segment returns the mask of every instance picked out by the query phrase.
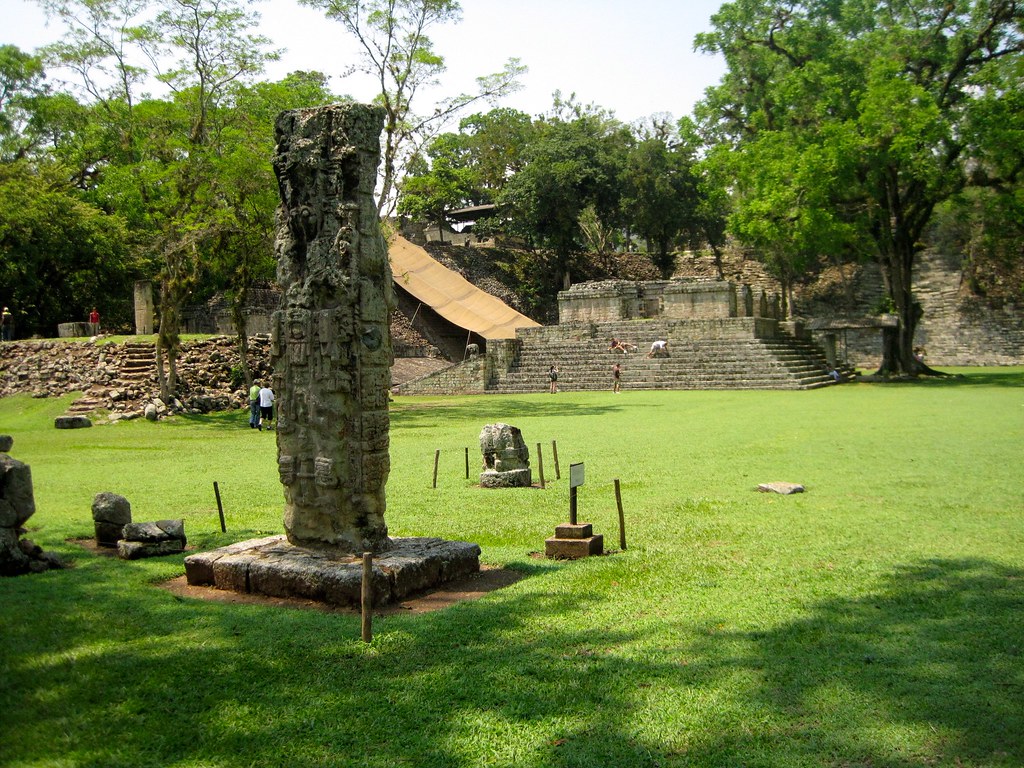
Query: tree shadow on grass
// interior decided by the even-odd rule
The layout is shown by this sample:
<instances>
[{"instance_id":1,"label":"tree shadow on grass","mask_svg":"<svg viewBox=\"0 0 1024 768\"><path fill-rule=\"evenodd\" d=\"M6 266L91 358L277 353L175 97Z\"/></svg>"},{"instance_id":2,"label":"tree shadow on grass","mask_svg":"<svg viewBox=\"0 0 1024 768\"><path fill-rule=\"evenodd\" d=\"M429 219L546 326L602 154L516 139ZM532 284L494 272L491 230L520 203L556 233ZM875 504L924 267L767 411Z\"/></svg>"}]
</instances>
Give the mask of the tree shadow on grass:
<instances>
[{"instance_id":1,"label":"tree shadow on grass","mask_svg":"<svg viewBox=\"0 0 1024 768\"><path fill-rule=\"evenodd\" d=\"M12 589L7 611L44 610L53 620L34 635L7 620L0 629L6 688L0 688L0 704L19 715L0 725L0 734L13 759L35 764L60 757L70 765L447 766L818 766L1024 765L1024 718L1021 611L1024 600L1024 572L983 560L927 561L893 572L873 596L824 600L798 619L765 632L731 632L710 614L696 624L669 616L650 624L588 620L604 599L571 591L573 572L546 571L526 590L526 583L444 611L380 621L372 646L359 643L358 618L305 611L199 604L154 590L123 589L133 566L115 561L77 570L29 605Z\"/></svg>"},{"instance_id":2,"label":"tree shadow on grass","mask_svg":"<svg viewBox=\"0 0 1024 768\"><path fill-rule=\"evenodd\" d=\"M808 617L767 632L737 633L732 637L744 650L731 659L717 661L760 677L764 684L750 691L750 705L789 722L792 729L773 750L788 757L765 764L891 766L960 765L1024 766L1024 626L1020 620L1024 601L1024 571L983 560L930 560L902 568L887 578L881 590L861 599L836 599L819 604ZM763 734L722 733L719 743L705 746L705 752L746 754L761 751ZM713 645L723 642L721 635L705 643L698 656L715 660ZM708 682L724 674L725 669L705 669Z\"/></svg>"},{"instance_id":3,"label":"tree shadow on grass","mask_svg":"<svg viewBox=\"0 0 1024 768\"><path fill-rule=\"evenodd\" d=\"M626 409L620 402L615 404L568 402L564 399L546 401L540 398L522 397L515 398L486 395L477 398L412 402L399 400L391 404L390 420L393 425L408 428L435 426L439 419L452 419L490 418L494 420L509 420L526 417L539 418L554 416L603 416ZM198 427L215 431L228 431L251 430L248 424L249 409L237 409L230 411L212 412L204 414L180 414L162 423L169 428ZM658 405L645 404L645 410ZM272 436L273 430L266 430Z\"/></svg>"},{"instance_id":4,"label":"tree shadow on grass","mask_svg":"<svg viewBox=\"0 0 1024 768\"><path fill-rule=\"evenodd\" d=\"M994 368L978 368L965 374L959 373L940 376L923 376L910 379L876 380L871 383L886 385L936 388L957 388L977 386L1019 388L1024 386L1024 369L1017 367L1008 369Z\"/></svg>"},{"instance_id":5,"label":"tree shadow on grass","mask_svg":"<svg viewBox=\"0 0 1024 768\"><path fill-rule=\"evenodd\" d=\"M506 420L525 418L602 416L626 410L622 403L574 402L567 399L555 397L548 399L527 396L513 397L484 395L468 400L462 398L450 401L434 400L423 402L404 402L400 400L392 404L391 419L392 424L405 428L435 425L440 418ZM656 407L645 404L645 408Z\"/></svg>"}]
</instances>

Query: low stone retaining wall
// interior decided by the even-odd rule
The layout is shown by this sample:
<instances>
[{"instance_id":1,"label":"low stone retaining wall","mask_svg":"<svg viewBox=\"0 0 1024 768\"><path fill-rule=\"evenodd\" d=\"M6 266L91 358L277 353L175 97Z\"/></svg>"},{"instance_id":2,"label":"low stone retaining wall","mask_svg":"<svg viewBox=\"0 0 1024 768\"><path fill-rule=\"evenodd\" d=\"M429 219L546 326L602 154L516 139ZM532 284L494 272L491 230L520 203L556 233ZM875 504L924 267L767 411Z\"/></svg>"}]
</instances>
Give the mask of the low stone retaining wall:
<instances>
[{"instance_id":1,"label":"low stone retaining wall","mask_svg":"<svg viewBox=\"0 0 1024 768\"><path fill-rule=\"evenodd\" d=\"M96 406L115 414L142 415L144 407L160 394L154 364L131 380L124 378L140 343L136 341L120 344L44 340L0 343L0 397L16 394L29 394L35 397L59 397L74 392L86 392L97 402ZM247 406L248 396L243 383L234 386L240 361L235 337L220 336L205 340L185 343L178 364L178 399L184 411L198 413ZM269 337L250 337L250 368L256 380L269 381L272 371L269 361Z\"/></svg>"}]
</instances>

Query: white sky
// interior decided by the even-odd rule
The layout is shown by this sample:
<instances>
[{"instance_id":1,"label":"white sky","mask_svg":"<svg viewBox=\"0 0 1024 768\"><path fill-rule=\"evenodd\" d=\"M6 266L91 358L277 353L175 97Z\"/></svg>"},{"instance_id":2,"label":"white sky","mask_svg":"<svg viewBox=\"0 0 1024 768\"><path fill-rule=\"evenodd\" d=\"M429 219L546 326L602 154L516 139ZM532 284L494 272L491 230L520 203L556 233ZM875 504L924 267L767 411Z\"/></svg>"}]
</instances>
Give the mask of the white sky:
<instances>
[{"instance_id":1,"label":"white sky","mask_svg":"<svg viewBox=\"0 0 1024 768\"><path fill-rule=\"evenodd\" d=\"M501 70L507 58L518 57L529 69L523 88L500 103L536 116L550 109L554 91L609 109L626 123L657 113L670 113L678 118L689 113L706 88L717 83L725 70L721 59L692 51L694 35L710 28L710 18L725 0L462 0L463 18L460 24L434 28L429 34L448 67L437 96L475 91L475 78ZM262 16L261 32L287 51L267 72L271 80L297 70L319 70L330 76L332 90L364 101L374 97L373 82L339 75L355 59L356 51L340 24L328 20L319 12L300 5L297 0L268 0L255 6ZM0 0L0 43L12 43L27 51L60 38L60 28L47 24L42 8L29 0ZM429 112L429 92L413 105L419 112Z\"/></svg>"}]
</instances>

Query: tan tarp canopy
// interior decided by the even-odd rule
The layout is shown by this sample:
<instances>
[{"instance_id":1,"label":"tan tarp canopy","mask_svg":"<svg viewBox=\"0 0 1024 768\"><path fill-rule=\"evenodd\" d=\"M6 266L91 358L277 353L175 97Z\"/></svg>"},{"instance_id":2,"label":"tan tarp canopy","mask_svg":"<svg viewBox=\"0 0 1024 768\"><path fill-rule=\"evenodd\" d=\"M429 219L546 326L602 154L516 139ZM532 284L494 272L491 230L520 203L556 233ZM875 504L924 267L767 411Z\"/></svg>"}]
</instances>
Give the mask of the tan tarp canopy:
<instances>
[{"instance_id":1,"label":"tan tarp canopy","mask_svg":"<svg viewBox=\"0 0 1024 768\"><path fill-rule=\"evenodd\" d=\"M516 328L538 326L539 324L505 304L499 299L477 288L460 275L435 260L422 248L399 236L394 236L389 244L389 255L395 284L457 326L474 332L486 339L515 338Z\"/></svg>"}]
</instances>

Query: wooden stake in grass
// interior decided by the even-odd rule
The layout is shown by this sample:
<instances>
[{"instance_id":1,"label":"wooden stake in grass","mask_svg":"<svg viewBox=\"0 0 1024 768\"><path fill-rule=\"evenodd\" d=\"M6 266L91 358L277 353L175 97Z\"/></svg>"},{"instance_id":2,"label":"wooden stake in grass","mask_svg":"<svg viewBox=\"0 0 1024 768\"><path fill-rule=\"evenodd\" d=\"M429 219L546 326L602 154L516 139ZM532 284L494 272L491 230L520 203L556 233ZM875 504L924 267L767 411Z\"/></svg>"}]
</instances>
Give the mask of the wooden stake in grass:
<instances>
[{"instance_id":1,"label":"wooden stake in grass","mask_svg":"<svg viewBox=\"0 0 1024 768\"><path fill-rule=\"evenodd\" d=\"M554 440L552 440L552 446L553 458L556 480L561 478L557 448L557 442Z\"/></svg>"},{"instance_id":2,"label":"wooden stake in grass","mask_svg":"<svg viewBox=\"0 0 1024 768\"><path fill-rule=\"evenodd\" d=\"M614 481L615 494L618 512L619 524L619 530L620 550L626 551L626 542L624 516L622 501L621 496L620 481L617 477Z\"/></svg>"},{"instance_id":3,"label":"wooden stake in grass","mask_svg":"<svg viewBox=\"0 0 1024 768\"><path fill-rule=\"evenodd\" d=\"M437 486L438 465L439 461L440 449L437 449L435 452L433 472L433 481L432 486L435 490Z\"/></svg>"},{"instance_id":4,"label":"wooden stake in grass","mask_svg":"<svg viewBox=\"0 0 1024 768\"><path fill-rule=\"evenodd\" d=\"M222 532L226 532L226 525L218 483L215 480L213 484L218 509L220 524Z\"/></svg>"},{"instance_id":5,"label":"wooden stake in grass","mask_svg":"<svg viewBox=\"0 0 1024 768\"><path fill-rule=\"evenodd\" d=\"M469 451L469 447L465 447L465 478L468 480L470 476Z\"/></svg>"},{"instance_id":6,"label":"wooden stake in grass","mask_svg":"<svg viewBox=\"0 0 1024 768\"><path fill-rule=\"evenodd\" d=\"M542 456L541 443L537 443L537 456L539 479L540 488L545 489L545 483L543 467L543 460Z\"/></svg>"},{"instance_id":7,"label":"wooden stake in grass","mask_svg":"<svg viewBox=\"0 0 1024 768\"><path fill-rule=\"evenodd\" d=\"M372 640L372 552L364 552L362 562L361 603L362 620L361 625L361 636L363 641L369 644Z\"/></svg>"}]
</instances>

